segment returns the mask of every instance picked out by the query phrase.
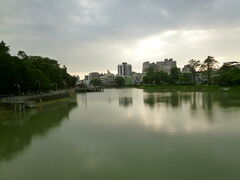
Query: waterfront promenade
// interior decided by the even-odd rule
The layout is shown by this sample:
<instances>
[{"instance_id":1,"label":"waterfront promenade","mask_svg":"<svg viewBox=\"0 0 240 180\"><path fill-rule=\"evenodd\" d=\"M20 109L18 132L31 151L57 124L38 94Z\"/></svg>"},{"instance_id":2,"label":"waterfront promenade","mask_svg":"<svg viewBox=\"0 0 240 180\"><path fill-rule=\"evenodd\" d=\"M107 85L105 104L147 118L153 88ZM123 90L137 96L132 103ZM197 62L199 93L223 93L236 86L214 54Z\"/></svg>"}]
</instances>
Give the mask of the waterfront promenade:
<instances>
[{"instance_id":1,"label":"waterfront promenade","mask_svg":"<svg viewBox=\"0 0 240 180\"><path fill-rule=\"evenodd\" d=\"M14 108L14 110L21 110L26 108L30 108L35 106L35 104L43 101L47 101L61 98L68 97L76 93L75 92L74 90L58 90L60 91L55 91L47 93L44 93L27 96L19 96L5 97L1 98L1 103L8 106L12 108Z\"/></svg>"}]
</instances>

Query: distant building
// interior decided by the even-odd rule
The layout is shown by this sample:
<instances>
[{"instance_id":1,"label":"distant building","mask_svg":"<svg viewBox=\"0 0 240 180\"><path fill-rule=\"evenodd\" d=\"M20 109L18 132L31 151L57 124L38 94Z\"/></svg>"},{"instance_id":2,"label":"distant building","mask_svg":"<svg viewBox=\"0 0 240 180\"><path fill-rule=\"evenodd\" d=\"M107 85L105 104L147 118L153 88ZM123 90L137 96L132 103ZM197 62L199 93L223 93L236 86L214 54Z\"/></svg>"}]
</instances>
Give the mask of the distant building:
<instances>
[{"instance_id":1,"label":"distant building","mask_svg":"<svg viewBox=\"0 0 240 180\"><path fill-rule=\"evenodd\" d=\"M196 75L195 80L197 85L198 84L207 84L208 79L207 78L206 73L202 72L197 72Z\"/></svg>"},{"instance_id":2,"label":"distant building","mask_svg":"<svg viewBox=\"0 0 240 180\"><path fill-rule=\"evenodd\" d=\"M240 62L235 61L232 61L228 62L224 62L223 65L228 66L235 67L240 69Z\"/></svg>"},{"instance_id":3,"label":"distant building","mask_svg":"<svg viewBox=\"0 0 240 180\"><path fill-rule=\"evenodd\" d=\"M151 68L155 70L157 70L157 65L155 63L151 63L148 61L144 62L143 65L142 71L144 74L147 70L147 69Z\"/></svg>"},{"instance_id":4,"label":"distant building","mask_svg":"<svg viewBox=\"0 0 240 180\"><path fill-rule=\"evenodd\" d=\"M157 64L157 68L159 71L163 71L168 73L169 75L171 71L171 68L176 67L177 67L176 65L176 61L173 61L173 59L166 59L163 61L155 63Z\"/></svg>"},{"instance_id":5,"label":"distant building","mask_svg":"<svg viewBox=\"0 0 240 180\"><path fill-rule=\"evenodd\" d=\"M115 75L113 74L108 70L106 74L101 74L100 79L104 85L114 85L115 81Z\"/></svg>"},{"instance_id":6,"label":"distant building","mask_svg":"<svg viewBox=\"0 0 240 180\"><path fill-rule=\"evenodd\" d=\"M143 63L143 73L145 73L147 69L151 68L155 69L154 70L167 72L169 75L171 71L171 68L176 67L177 67L176 61L173 61L173 59L166 59L163 61L159 61L155 63L151 63L148 61Z\"/></svg>"},{"instance_id":7,"label":"distant building","mask_svg":"<svg viewBox=\"0 0 240 180\"><path fill-rule=\"evenodd\" d=\"M89 80L92 81L90 80L95 79L100 78L101 74L97 72L92 72L90 73L89 74Z\"/></svg>"},{"instance_id":8,"label":"distant building","mask_svg":"<svg viewBox=\"0 0 240 180\"><path fill-rule=\"evenodd\" d=\"M133 83L132 81L133 85L140 85L142 83L143 75L144 74L140 73L133 72L132 75L132 79Z\"/></svg>"},{"instance_id":9,"label":"distant building","mask_svg":"<svg viewBox=\"0 0 240 180\"><path fill-rule=\"evenodd\" d=\"M127 76L131 76L132 72L132 66L131 65L126 63L127 62L124 62L120 65L118 65L118 75L121 76L125 76L123 77Z\"/></svg>"},{"instance_id":10,"label":"distant building","mask_svg":"<svg viewBox=\"0 0 240 180\"><path fill-rule=\"evenodd\" d=\"M85 75L84 82L85 85L88 86L90 85L90 82L89 75Z\"/></svg>"}]
</instances>

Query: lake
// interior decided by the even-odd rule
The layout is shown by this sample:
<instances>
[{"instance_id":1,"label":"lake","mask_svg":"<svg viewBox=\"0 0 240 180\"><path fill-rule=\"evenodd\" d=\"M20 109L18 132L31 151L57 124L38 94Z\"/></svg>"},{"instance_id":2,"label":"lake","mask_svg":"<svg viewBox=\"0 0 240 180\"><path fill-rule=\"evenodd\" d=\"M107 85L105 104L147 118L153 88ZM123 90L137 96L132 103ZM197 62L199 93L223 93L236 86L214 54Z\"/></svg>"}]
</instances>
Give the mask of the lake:
<instances>
[{"instance_id":1,"label":"lake","mask_svg":"<svg viewBox=\"0 0 240 180\"><path fill-rule=\"evenodd\" d=\"M80 94L75 98L50 104L23 112L1 115L0 120L0 180L124 180L177 180L237 180L240 176L240 99L232 94L202 93L193 92L189 93L149 93L139 89L105 89L105 92Z\"/></svg>"}]
</instances>

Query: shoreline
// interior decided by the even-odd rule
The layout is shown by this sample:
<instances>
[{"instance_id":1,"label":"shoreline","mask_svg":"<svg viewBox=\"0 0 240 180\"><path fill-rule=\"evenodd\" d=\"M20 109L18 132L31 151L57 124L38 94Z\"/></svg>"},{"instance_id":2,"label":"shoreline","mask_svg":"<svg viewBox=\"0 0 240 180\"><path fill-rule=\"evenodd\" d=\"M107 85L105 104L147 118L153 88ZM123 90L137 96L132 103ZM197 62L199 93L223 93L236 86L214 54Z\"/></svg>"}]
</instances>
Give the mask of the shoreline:
<instances>
[{"instance_id":1,"label":"shoreline","mask_svg":"<svg viewBox=\"0 0 240 180\"><path fill-rule=\"evenodd\" d=\"M51 104L55 102L59 102L64 101L73 97L76 95L74 91L72 90L69 90L65 91L60 91L53 93L43 94L29 97L25 97L28 99L24 100L23 98L23 102L20 102L20 104L23 104L24 108L24 110L26 106L24 105L28 102L34 102L32 107L28 107L28 109L35 108L49 104ZM8 102L6 103L0 102L0 115L4 113L7 113L12 112L17 110L15 109L14 111L13 106L14 102L11 103L11 96L8 104ZM16 98L22 98L20 97L13 97L13 99ZM60 92L62 93L57 93Z\"/></svg>"},{"instance_id":2,"label":"shoreline","mask_svg":"<svg viewBox=\"0 0 240 180\"><path fill-rule=\"evenodd\" d=\"M27 109L31 109L42 108L40 107L51 105L57 103L65 102L69 101L75 97L73 96L68 96L70 97L66 97L52 100L46 101L44 101L37 103L35 107L33 108L29 108ZM19 112L12 109L5 106L4 104L0 103L0 115L11 113L15 112Z\"/></svg>"},{"instance_id":3,"label":"shoreline","mask_svg":"<svg viewBox=\"0 0 240 180\"><path fill-rule=\"evenodd\" d=\"M177 91L184 92L206 92L225 93L239 93L240 96L240 86L227 86L209 85L133 85L131 86L120 86L122 87L116 86L107 86L104 88L109 89L114 88L119 89L130 88L134 88L143 89L144 91L151 92L179 92Z\"/></svg>"},{"instance_id":4,"label":"shoreline","mask_svg":"<svg viewBox=\"0 0 240 180\"><path fill-rule=\"evenodd\" d=\"M184 92L206 92L223 93L239 93L240 95L240 86L225 87L216 85L159 85L155 86L149 85L144 85L137 87L148 92L179 92L177 91Z\"/></svg>"}]
</instances>

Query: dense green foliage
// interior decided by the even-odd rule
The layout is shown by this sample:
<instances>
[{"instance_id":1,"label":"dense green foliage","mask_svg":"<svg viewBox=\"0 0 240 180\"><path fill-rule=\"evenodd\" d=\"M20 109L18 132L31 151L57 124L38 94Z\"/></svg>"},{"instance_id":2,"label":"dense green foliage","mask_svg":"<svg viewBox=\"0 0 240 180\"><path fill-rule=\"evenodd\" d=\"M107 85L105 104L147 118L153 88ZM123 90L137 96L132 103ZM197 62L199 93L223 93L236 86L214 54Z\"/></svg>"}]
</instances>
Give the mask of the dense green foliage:
<instances>
[{"instance_id":1,"label":"dense green foliage","mask_svg":"<svg viewBox=\"0 0 240 180\"><path fill-rule=\"evenodd\" d=\"M198 60L191 59L188 64L189 68L190 66L191 80L192 84L196 84L196 76L198 69L201 65L200 61Z\"/></svg>"},{"instance_id":2,"label":"dense green foliage","mask_svg":"<svg viewBox=\"0 0 240 180\"><path fill-rule=\"evenodd\" d=\"M239 68L226 66L225 65L221 67L219 71L219 75L220 76L216 77L216 80L219 85L230 86L236 85L240 85L240 70Z\"/></svg>"},{"instance_id":3,"label":"dense green foliage","mask_svg":"<svg viewBox=\"0 0 240 180\"><path fill-rule=\"evenodd\" d=\"M115 84L118 86L123 86L125 83L125 79L123 77L119 76L118 75L115 79Z\"/></svg>"},{"instance_id":4,"label":"dense green foliage","mask_svg":"<svg viewBox=\"0 0 240 180\"><path fill-rule=\"evenodd\" d=\"M206 72L208 84L211 85L212 83L212 77L214 69L217 68L218 62L213 58L215 57L208 56L207 59L206 58L201 66L201 70Z\"/></svg>"},{"instance_id":5,"label":"dense green foliage","mask_svg":"<svg viewBox=\"0 0 240 180\"><path fill-rule=\"evenodd\" d=\"M170 82L170 78L166 72L161 71L157 71L152 68L149 68L146 73L146 74L143 78L143 83L148 84L166 84Z\"/></svg>"},{"instance_id":6,"label":"dense green foliage","mask_svg":"<svg viewBox=\"0 0 240 180\"><path fill-rule=\"evenodd\" d=\"M97 78L93 79L90 81L90 84L96 87L97 86L102 86L103 84L101 80Z\"/></svg>"},{"instance_id":7,"label":"dense green foliage","mask_svg":"<svg viewBox=\"0 0 240 180\"><path fill-rule=\"evenodd\" d=\"M146 84L152 85L169 84L188 85L199 84L206 84L210 85L212 84L224 86L229 86L240 85L240 71L239 67L223 65L219 70L218 67L218 61L216 61L213 57L209 56L202 63L198 60L193 60L195 59L190 60L187 66L189 68L189 72L187 73L182 73L178 68L174 67L171 70L170 75L165 72L159 72L152 68L149 68L143 78L143 83Z\"/></svg>"},{"instance_id":8,"label":"dense green foliage","mask_svg":"<svg viewBox=\"0 0 240 180\"><path fill-rule=\"evenodd\" d=\"M76 82L77 78L76 76L72 76L67 73L67 69L65 66L61 67L56 60L48 59L50 58L45 58L38 56L27 56L26 52L20 51L18 53L18 57L9 55L9 47L2 41L0 44L0 94L11 94L24 93L44 91L74 87Z\"/></svg>"}]
</instances>

